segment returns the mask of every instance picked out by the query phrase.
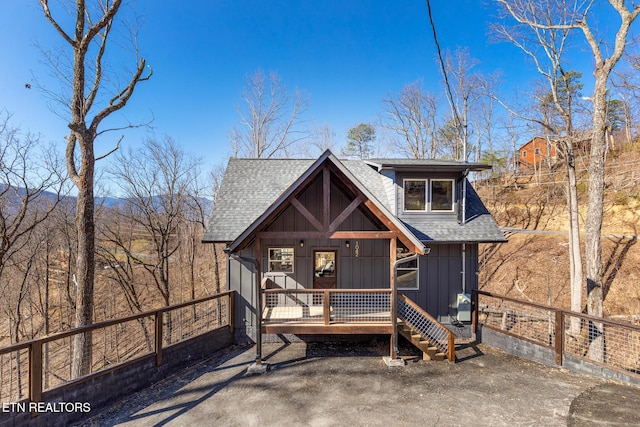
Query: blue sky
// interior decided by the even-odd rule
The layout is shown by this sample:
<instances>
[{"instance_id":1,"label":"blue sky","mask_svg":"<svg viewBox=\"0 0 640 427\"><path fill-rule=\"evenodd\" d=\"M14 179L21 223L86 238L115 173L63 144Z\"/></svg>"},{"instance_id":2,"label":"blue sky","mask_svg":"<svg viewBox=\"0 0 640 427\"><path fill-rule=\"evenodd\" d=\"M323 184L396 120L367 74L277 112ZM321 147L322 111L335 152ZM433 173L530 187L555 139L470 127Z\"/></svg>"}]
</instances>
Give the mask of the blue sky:
<instances>
[{"instance_id":1,"label":"blue sky","mask_svg":"<svg viewBox=\"0 0 640 427\"><path fill-rule=\"evenodd\" d=\"M143 54L155 72L150 81L140 84L129 104L115 119L137 123L154 117L153 130L126 131L123 145L134 147L149 134L173 136L187 151L203 156L206 166L225 161L230 154L228 134L238 120L237 111L246 76L258 69L277 72L290 91L298 87L309 95L310 107L305 116L308 126L320 126L326 123L335 131L337 141L342 143L349 128L361 122L375 121L381 109L381 99L420 78L427 90L441 93L441 78L435 58L436 54L425 1L335 0L309 1L263 0L191 0L182 2L163 0L137 0L131 4L143 19L139 41ZM50 111L47 100L39 90L24 88L35 78L52 85L35 42L48 46L59 38L42 15L36 0L3 1L0 10L0 108L13 113L14 124L43 136L46 141L59 141L62 151L67 124ZM433 0L432 6L441 45L445 50L467 45L471 56L480 60L479 70L486 73L502 70L502 92L529 85L533 76L532 67L515 48L505 43L492 43L488 25L496 13L482 1L460 0L455 1ZM98 151L109 149L117 134L101 142ZM583 60L589 63L588 52Z\"/></svg>"}]
</instances>

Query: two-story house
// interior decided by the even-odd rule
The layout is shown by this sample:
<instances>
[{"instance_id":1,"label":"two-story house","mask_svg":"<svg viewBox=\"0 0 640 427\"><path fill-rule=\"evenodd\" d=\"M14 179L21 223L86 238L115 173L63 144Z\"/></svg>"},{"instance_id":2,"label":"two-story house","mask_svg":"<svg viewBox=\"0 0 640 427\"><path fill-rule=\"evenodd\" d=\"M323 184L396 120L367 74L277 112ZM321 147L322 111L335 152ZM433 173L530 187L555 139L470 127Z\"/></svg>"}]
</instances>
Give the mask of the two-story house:
<instances>
[{"instance_id":1,"label":"two-story house","mask_svg":"<svg viewBox=\"0 0 640 427\"><path fill-rule=\"evenodd\" d=\"M539 168L543 162L549 162L553 165L556 161L558 155L557 150L557 143L553 140L548 140L542 137L536 136L521 146L517 152L517 164L521 170Z\"/></svg>"},{"instance_id":2,"label":"two-story house","mask_svg":"<svg viewBox=\"0 0 640 427\"><path fill-rule=\"evenodd\" d=\"M396 159L374 160L341 160L328 151L315 160L283 159L230 159L203 241L227 243L227 287L239 294L234 308L236 337L239 341L273 339L279 334L303 336L322 334L391 334L393 357L394 336L408 328L407 324L417 324L426 340L438 341L440 352L452 351L438 334L447 334L453 324L460 325L468 321L468 302L464 295L477 287L478 243L507 241L467 179L468 172L490 168L485 165L445 161ZM434 327L441 332L428 331Z\"/></svg>"}]
</instances>

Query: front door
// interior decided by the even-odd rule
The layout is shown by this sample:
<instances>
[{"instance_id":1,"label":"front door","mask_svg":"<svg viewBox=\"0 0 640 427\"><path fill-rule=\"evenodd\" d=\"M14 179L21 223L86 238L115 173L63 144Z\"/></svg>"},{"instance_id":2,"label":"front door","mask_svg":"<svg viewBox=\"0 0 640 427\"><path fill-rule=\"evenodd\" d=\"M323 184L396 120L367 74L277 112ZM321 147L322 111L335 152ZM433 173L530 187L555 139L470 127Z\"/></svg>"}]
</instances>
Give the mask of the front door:
<instances>
[{"instance_id":1,"label":"front door","mask_svg":"<svg viewBox=\"0 0 640 427\"><path fill-rule=\"evenodd\" d=\"M314 251L314 268L313 289L333 289L337 288L337 251L319 250Z\"/></svg>"}]
</instances>

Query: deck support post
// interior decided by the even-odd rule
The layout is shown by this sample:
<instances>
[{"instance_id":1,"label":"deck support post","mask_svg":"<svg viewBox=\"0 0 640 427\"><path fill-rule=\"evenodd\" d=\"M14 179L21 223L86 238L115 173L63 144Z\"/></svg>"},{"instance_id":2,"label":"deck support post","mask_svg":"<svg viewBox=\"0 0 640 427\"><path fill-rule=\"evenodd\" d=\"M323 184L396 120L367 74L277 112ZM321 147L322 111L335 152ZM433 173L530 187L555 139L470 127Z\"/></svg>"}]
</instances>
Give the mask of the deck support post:
<instances>
[{"instance_id":1,"label":"deck support post","mask_svg":"<svg viewBox=\"0 0 640 427\"><path fill-rule=\"evenodd\" d=\"M390 263L390 283L391 293L390 297L391 313L391 320L393 328L393 332L391 336L390 347L390 359L394 360L398 358L398 342L397 319L397 290L395 276L396 276L395 269L397 250L396 236L390 239L389 251L390 251L389 257Z\"/></svg>"},{"instance_id":2,"label":"deck support post","mask_svg":"<svg viewBox=\"0 0 640 427\"><path fill-rule=\"evenodd\" d=\"M263 306L262 299L263 295L261 265L261 239L256 237L255 244L255 258L253 261L256 269L255 273L256 289L256 310L255 314L256 332L256 354L254 363L248 367L247 372L249 374L264 374L269 368L268 363L263 364L262 357L262 326Z\"/></svg>"},{"instance_id":3,"label":"deck support post","mask_svg":"<svg viewBox=\"0 0 640 427\"><path fill-rule=\"evenodd\" d=\"M262 363L262 313L263 309L262 296L262 289L261 282L262 284L261 261L261 239L257 237L255 243L256 265L256 291L257 289L256 297L257 301L256 308L256 351L255 364L259 367Z\"/></svg>"}]
</instances>

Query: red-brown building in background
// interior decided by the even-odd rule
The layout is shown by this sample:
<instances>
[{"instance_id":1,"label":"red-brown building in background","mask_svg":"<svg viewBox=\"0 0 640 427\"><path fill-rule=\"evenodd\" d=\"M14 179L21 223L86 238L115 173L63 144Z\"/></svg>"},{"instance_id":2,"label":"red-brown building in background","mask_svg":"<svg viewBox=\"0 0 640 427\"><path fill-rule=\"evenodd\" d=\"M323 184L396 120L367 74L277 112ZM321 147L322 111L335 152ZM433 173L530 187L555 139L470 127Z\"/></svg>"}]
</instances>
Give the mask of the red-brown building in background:
<instances>
[{"instance_id":1,"label":"red-brown building in background","mask_svg":"<svg viewBox=\"0 0 640 427\"><path fill-rule=\"evenodd\" d=\"M546 138L536 136L520 147L517 153L517 162L519 169L527 169L536 167L539 167L542 162L550 161L551 163L555 163L557 156L557 152L556 141L544 139Z\"/></svg>"}]
</instances>

